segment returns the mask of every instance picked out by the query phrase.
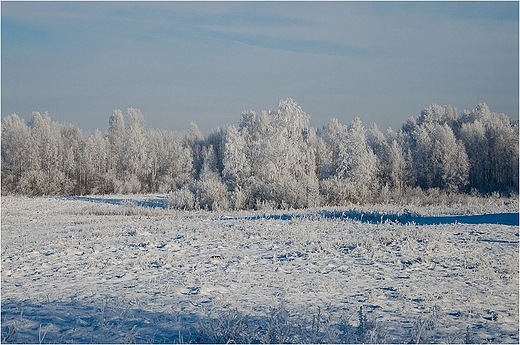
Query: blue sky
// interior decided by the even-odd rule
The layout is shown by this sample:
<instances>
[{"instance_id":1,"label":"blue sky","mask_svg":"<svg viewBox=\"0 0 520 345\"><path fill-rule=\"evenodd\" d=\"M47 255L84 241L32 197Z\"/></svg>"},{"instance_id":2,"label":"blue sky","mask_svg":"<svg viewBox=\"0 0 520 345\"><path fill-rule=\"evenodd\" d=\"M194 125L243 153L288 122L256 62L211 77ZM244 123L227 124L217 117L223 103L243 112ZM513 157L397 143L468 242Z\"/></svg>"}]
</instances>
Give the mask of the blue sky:
<instances>
[{"instance_id":1,"label":"blue sky","mask_svg":"<svg viewBox=\"0 0 520 345\"><path fill-rule=\"evenodd\" d=\"M243 110L275 109L280 98L292 97L311 117L311 125L319 127L335 116L344 124L359 116L366 127L375 122L384 130L390 126L397 130L409 116L418 116L421 110L431 104L451 105L460 111L473 108L480 102L487 102L491 109L518 119L519 65L518 2L6 2L1 3L2 32L2 117L15 113L29 121L32 111L48 112L54 121L75 123L85 131L106 130L113 109L140 108L149 128L185 131L194 120L205 133L218 126L237 124Z\"/></svg>"}]
</instances>

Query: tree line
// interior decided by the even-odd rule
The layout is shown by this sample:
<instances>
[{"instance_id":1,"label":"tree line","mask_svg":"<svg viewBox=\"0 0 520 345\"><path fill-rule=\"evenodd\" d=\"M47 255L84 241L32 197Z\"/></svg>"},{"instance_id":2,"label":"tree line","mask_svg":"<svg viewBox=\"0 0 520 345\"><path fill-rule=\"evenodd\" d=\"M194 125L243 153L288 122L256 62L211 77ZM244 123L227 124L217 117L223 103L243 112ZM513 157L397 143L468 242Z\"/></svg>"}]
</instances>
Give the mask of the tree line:
<instances>
[{"instance_id":1,"label":"tree line","mask_svg":"<svg viewBox=\"0 0 520 345\"><path fill-rule=\"evenodd\" d=\"M43 195L121 194L140 193L169 193L171 206L182 209L217 209L295 208L381 201L382 196L397 198L415 189L443 191L447 193L518 193L519 149L518 122L513 122L505 115L492 112L484 102L474 109L460 113L450 106L430 105L416 118L409 118L398 131L387 130L384 134L374 123L367 131L358 117L347 126L334 118L317 130L309 125L309 117L295 101L287 99L280 101L276 110L257 112L251 111L243 112L238 125L215 129L205 137L194 122L185 133L146 129L144 117L138 109L128 108L125 117L120 109L110 115L108 130L103 134L97 129L93 134L85 133L75 125L51 121L49 115L34 112L28 124L16 114L5 117L2 123L1 153L2 194Z\"/></svg>"}]
</instances>

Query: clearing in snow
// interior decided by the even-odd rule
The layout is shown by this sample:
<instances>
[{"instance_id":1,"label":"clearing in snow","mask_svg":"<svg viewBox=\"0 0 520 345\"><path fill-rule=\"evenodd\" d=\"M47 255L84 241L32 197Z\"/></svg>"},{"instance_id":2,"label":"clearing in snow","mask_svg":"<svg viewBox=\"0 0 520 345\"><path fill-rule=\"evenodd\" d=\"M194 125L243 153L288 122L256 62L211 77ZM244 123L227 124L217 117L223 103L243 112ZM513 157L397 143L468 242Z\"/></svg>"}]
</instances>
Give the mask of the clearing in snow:
<instances>
[{"instance_id":1,"label":"clearing in snow","mask_svg":"<svg viewBox=\"0 0 520 345\"><path fill-rule=\"evenodd\" d=\"M225 212L184 212L167 209L165 198L156 196L95 197L53 198L2 197L1 307L2 341L21 343L180 343L197 342L278 343L291 342L332 343L377 342L392 343L427 342L484 343L519 343L518 200L471 209L439 207L405 209L397 206L381 206L291 211Z\"/></svg>"}]
</instances>

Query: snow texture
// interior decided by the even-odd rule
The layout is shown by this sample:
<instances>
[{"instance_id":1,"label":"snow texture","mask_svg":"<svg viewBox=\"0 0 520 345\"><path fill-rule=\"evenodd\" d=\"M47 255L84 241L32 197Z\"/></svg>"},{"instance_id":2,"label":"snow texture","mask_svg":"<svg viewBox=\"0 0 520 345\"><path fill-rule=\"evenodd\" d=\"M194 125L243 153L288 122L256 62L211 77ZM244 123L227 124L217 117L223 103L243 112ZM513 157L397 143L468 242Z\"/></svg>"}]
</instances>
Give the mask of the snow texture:
<instances>
[{"instance_id":1,"label":"snow texture","mask_svg":"<svg viewBox=\"0 0 520 345\"><path fill-rule=\"evenodd\" d=\"M291 211L218 213L177 211L166 208L167 200L160 196L106 196L50 198L2 197L1 270L2 341L21 343L84 343L293 342L302 343L383 342L388 343L431 342L519 343L518 229L518 202L479 206L478 212L473 209L377 206Z\"/></svg>"}]
</instances>

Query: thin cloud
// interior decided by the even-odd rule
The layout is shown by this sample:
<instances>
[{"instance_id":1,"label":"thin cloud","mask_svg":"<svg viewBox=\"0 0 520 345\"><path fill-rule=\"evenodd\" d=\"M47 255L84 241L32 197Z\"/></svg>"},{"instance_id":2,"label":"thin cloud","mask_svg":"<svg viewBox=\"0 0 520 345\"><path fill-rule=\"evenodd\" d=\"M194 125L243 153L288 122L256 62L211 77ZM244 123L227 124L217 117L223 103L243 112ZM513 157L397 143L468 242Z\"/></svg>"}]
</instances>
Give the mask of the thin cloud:
<instances>
[{"instance_id":1,"label":"thin cloud","mask_svg":"<svg viewBox=\"0 0 520 345\"><path fill-rule=\"evenodd\" d=\"M216 126L237 122L243 109L259 110L275 107L279 99L293 97L311 116L313 125L318 126L336 116L345 124L358 115L365 123L377 122L381 128L398 127L410 116L419 114L421 109L432 103L449 104L460 109L471 108L484 101L495 111L504 112L513 117L518 117L518 3L372 2L25 2L2 2L2 117L14 112L27 117L33 110L48 111L54 120L75 122L88 129L105 126L113 108L140 107L151 127L170 126L174 129L188 128L190 121L196 121L205 132Z\"/></svg>"}]
</instances>

